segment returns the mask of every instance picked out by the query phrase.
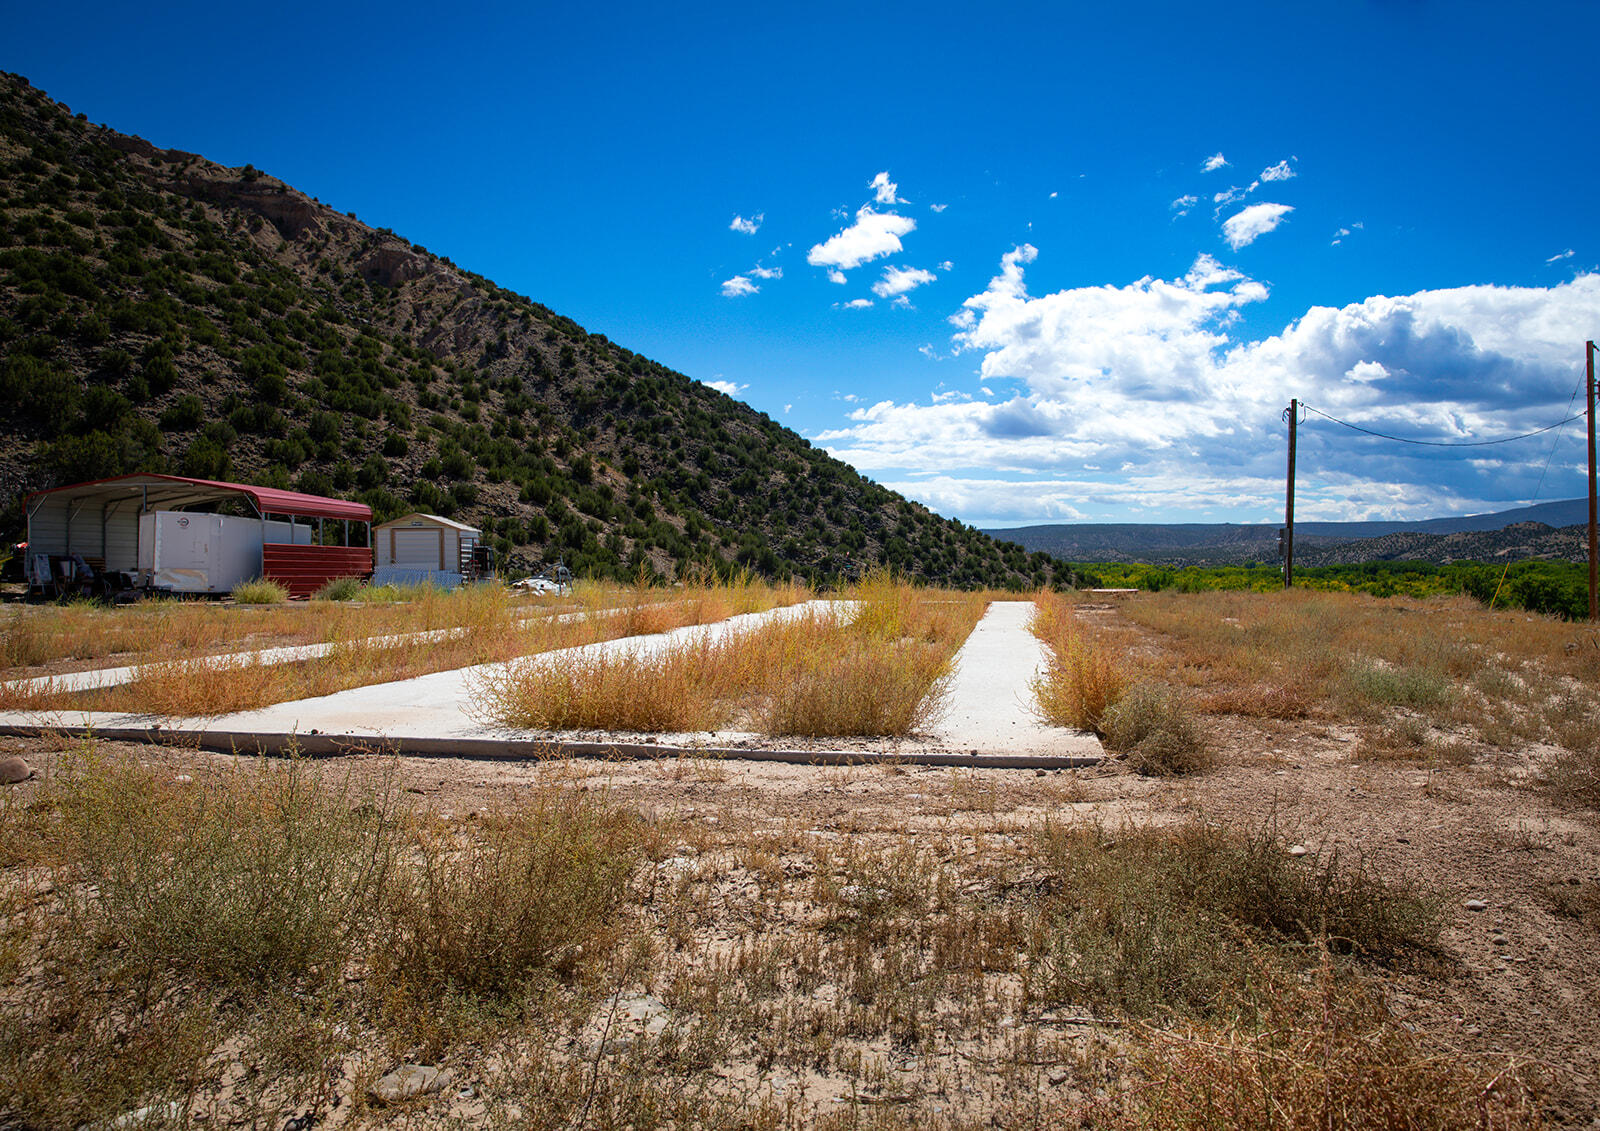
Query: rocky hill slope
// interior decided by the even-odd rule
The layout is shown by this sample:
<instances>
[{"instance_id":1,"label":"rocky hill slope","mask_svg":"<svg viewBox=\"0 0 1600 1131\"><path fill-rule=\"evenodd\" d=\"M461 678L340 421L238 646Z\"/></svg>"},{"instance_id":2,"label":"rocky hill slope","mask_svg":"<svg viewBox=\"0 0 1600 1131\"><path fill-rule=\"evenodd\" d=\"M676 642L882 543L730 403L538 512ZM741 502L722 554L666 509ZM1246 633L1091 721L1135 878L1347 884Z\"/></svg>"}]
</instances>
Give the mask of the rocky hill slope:
<instances>
[{"instance_id":1,"label":"rocky hill slope","mask_svg":"<svg viewBox=\"0 0 1600 1131\"><path fill-rule=\"evenodd\" d=\"M882 561L929 582L1027 587L1051 580L1051 560L939 516L871 482L759 412L385 230L376 230L249 166L236 170L91 124L16 76L0 74L0 499L0 528L19 529L21 491L142 469L252 482L365 499L382 519L419 508L477 524L516 567L563 558L579 572L631 576L642 567L666 576L696 562L827 581Z\"/></svg>"}]
</instances>

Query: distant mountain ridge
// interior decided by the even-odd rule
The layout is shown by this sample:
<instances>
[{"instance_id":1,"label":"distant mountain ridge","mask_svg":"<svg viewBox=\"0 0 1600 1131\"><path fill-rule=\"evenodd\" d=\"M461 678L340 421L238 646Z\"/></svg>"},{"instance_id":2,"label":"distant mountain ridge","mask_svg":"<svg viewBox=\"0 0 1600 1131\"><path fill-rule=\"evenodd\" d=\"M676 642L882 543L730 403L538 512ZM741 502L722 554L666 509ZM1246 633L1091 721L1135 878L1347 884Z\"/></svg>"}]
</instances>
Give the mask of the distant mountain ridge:
<instances>
[{"instance_id":1,"label":"distant mountain ridge","mask_svg":"<svg viewBox=\"0 0 1600 1131\"><path fill-rule=\"evenodd\" d=\"M1518 560L1532 557L1583 560L1586 554L1587 499L1569 499L1488 514L1444 517L1418 521L1302 522L1296 524L1296 560L1305 565L1382 560ZM1016 542L1031 551L1044 551L1061 560L1085 562L1123 561L1170 565L1230 565L1277 560L1278 525L1215 524L1105 524L1085 523L984 530L991 536Z\"/></svg>"}]
</instances>

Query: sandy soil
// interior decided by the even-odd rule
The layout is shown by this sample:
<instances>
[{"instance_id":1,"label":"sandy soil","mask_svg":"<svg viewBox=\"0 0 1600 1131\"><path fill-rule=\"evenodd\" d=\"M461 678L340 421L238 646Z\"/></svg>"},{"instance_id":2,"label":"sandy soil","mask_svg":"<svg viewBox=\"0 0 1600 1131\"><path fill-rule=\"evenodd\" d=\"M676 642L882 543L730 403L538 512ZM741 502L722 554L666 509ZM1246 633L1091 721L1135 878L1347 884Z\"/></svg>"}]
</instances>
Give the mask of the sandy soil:
<instances>
[{"instance_id":1,"label":"sandy soil","mask_svg":"<svg viewBox=\"0 0 1600 1131\"><path fill-rule=\"evenodd\" d=\"M548 774L570 775L693 831L704 852L762 831L803 829L818 835L899 838L910 832L974 839L1023 835L1046 820L1158 823L1198 817L1254 829L1269 821L1289 841L1359 859L1382 877L1418 883L1445 898L1444 962L1394 977L1393 1002L1407 1022L1449 1048L1514 1054L1543 1064L1549 1076L1548 1114L1563 1125L1600 1126L1600 984L1593 971L1600 944L1595 927L1557 913L1554 886L1600 882L1600 823L1594 814L1560 808L1526 783L1528 765L1518 760L1432 771L1407 763L1354 763L1352 735L1337 726L1214 720L1224 765L1195 779L1138 778L1113 762L1097 769L1061 771L974 770L922 767L823 768L737 761L522 763L358 756L327 760L334 775L379 776L395 767L415 803L449 820L467 820L492 807L515 805L518 794ZM122 752L176 773L221 756L170 748L129 746ZM36 746L12 739L3 745L40 761L49 755ZM1486 911L1467 910L1468 900L1482 900Z\"/></svg>"}]
</instances>

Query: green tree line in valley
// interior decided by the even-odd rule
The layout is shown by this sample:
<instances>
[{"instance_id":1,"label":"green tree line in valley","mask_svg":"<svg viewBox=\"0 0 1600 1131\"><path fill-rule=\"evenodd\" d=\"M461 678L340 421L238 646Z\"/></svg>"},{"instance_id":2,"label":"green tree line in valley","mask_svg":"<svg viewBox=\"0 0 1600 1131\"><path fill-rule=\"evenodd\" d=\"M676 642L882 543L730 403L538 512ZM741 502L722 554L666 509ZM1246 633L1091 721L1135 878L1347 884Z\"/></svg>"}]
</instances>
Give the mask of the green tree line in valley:
<instances>
[{"instance_id":1,"label":"green tree line in valley","mask_svg":"<svg viewBox=\"0 0 1600 1131\"><path fill-rule=\"evenodd\" d=\"M1405 596L1422 598L1445 595L1466 595L1497 608L1514 608L1571 619L1582 619L1588 615L1587 565L1563 561L1527 560L1506 565L1476 562L1432 563L1420 561L1385 561L1296 568L1295 587L1321 591L1360 592L1380 597ZM1173 590L1181 592L1224 590L1268 592L1283 588L1281 567L1275 564L1214 567L1175 567L1135 563L1082 563L1071 566L1075 585L1080 588L1133 588L1149 591Z\"/></svg>"}]
</instances>

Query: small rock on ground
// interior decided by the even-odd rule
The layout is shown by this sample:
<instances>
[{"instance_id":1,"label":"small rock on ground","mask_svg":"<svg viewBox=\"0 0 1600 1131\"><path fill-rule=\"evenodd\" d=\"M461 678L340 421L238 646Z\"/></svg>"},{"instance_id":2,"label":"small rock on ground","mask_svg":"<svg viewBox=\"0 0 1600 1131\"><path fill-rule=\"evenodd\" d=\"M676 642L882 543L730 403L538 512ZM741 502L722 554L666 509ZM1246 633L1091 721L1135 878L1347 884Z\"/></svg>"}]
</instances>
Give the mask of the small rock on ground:
<instances>
[{"instance_id":1,"label":"small rock on ground","mask_svg":"<svg viewBox=\"0 0 1600 1131\"><path fill-rule=\"evenodd\" d=\"M25 781L32 775L32 771L25 759L18 755L0 756L0 783L7 784L15 784Z\"/></svg>"},{"instance_id":2,"label":"small rock on ground","mask_svg":"<svg viewBox=\"0 0 1600 1131\"><path fill-rule=\"evenodd\" d=\"M439 1091L450 1083L451 1073L433 1066L405 1064L379 1079L370 1090L370 1094L380 1102L391 1103Z\"/></svg>"}]
</instances>

